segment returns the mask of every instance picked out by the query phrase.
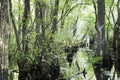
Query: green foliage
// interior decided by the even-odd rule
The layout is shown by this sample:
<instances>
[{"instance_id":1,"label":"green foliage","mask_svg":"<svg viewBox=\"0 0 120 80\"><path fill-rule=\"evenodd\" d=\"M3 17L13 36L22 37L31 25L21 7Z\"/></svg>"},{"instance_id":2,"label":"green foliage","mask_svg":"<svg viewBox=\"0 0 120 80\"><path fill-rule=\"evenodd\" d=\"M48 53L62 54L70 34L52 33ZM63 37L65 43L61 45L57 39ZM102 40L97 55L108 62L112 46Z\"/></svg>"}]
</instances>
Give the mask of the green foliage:
<instances>
[{"instance_id":1,"label":"green foliage","mask_svg":"<svg viewBox=\"0 0 120 80\"><path fill-rule=\"evenodd\" d=\"M71 46L73 45L82 43L83 40L81 39L85 33L86 35L87 33L87 37L91 37L96 38L96 34L97 34L95 27L95 22L96 20L94 10L95 12L92 2L92 0L67 0L60 0L58 15L59 16L53 16L54 4L55 0L30 0L31 4L31 10L30 14L29 23L27 21L28 26L26 31L26 35L23 36L28 39L28 50L26 55L23 50L19 51L17 47L16 41L13 29L12 29L9 46L10 64L11 68L15 68L12 66L17 66L18 59L19 60L27 60L27 62L24 66L28 68L35 63L36 64L38 64L39 58L42 62L43 60L43 65L45 64L50 65L52 61L56 58L60 59L59 60L59 64L61 69L61 73L64 74L64 78L68 79L69 80L72 78L83 80L83 75L75 75L78 70L76 65L76 61L78 61L81 71L85 68L88 74L87 75L87 79L89 79L90 80L91 74L94 74L92 68L92 63L98 62L102 60L102 57L93 57L94 54L83 52L81 51L85 51L81 49L75 54L74 58L71 69L66 59L67 55L68 54L64 52L65 47L67 46ZM20 3L16 0L13 0L13 14L14 14L17 31L19 32L20 46L22 48L23 39L22 32L22 26L18 26L23 24L23 17L24 5L22 1ZM33 19L35 18L35 1L41 2L39 3L41 4L45 4L45 5L41 7L41 6L38 8L43 8L42 11L44 14L40 15L44 18L40 19L42 18ZM110 41L113 37L113 29L110 24L108 20L106 20L106 32L108 28L109 38ZM57 19L58 17L57 24L57 30L55 34L51 33L52 30L53 18ZM106 14L108 15L109 8L112 3L112 1L106 0ZM76 34L74 38L73 36L73 31L75 27L76 29ZM110 14L110 20L113 26L112 16ZM38 25L39 29L40 30L36 29L36 23L40 24ZM78 22L75 24L76 19L78 16ZM89 4L78 5L82 3L87 3ZM116 0L114 6L112 7L116 7ZM116 9L112 11L115 13ZM91 80L95 80L93 77ZM20 18L20 19L17 18L21 17ZM38 30L38 32L35 31ZM63 25L62 23L63 20Z\"/></svg>"},{"instance_id":2,"label":"green foliage","mask_svg":"<svg viewBox=\"0 0 120 80\"><path fill-rule=\"evenodd\" d=\"M102 60L104 58L99 56L97 57L93 57L91 61L94 63L96 63Z\"/></svg>"}]
</instances>

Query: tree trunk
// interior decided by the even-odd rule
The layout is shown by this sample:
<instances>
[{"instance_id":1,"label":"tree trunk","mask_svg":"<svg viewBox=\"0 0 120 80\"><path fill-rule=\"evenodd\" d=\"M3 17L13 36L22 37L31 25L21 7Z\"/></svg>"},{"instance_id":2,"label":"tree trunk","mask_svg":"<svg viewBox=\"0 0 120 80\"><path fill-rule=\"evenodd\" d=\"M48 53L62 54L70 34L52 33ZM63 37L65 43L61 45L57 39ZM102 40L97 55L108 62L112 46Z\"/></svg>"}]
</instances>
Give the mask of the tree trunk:
<instances>
[{"instance_id":1,"label":"tree trunk","mask_svg":"<svg viewBox=\"0 0 120 80\"><path fill-rule=\"evenodd\" d=\"M59 4L59 0L55 0L55 4L54 8L53 17L52 28L52 32L54 35L56 30L57 32L57 25L58 21L57 23L58 19L58 12Z\"/></svg>"},{"instance_id":2,"label":"tree trunk","mask_svg":"<svg viewBox=\"0 0 120 80\"><path fill-rule=\"evenodd\" d=\"M36 9L35 7L35 12L36 26L36 34L37 32L35 44L36 46L40 46L43 42L41 42L42 38L44 41L45 35L45 18L46 12L45 14L46 8L45 3L41 1L35 0L35 5Z\"/></svg>"},{"instance_id":3,"label":"tree trunk","mask_svg":"<svg viewBox=\"0 0 120 80\"><path fill-rule=\"evenodd\" d=\"M119 38L120 34L120 8L119 3L120 5L120 0L118 0L117 5L118 17L116 23L114 27L114 36L113 41L114 39L113 44L113 54L115 58L115 71L116 69L118 79L120 79L120 48L119 50L120 46L120 36Z\"/></svg>"},{"instance_id":4,"label":"tree trunk","mask_svg":"<svg viewBox=\"0 0 120 80\"><path fill-rule=\"evenodd\" d=\"M9 26L8 11L8 0L0 0L0 6L1 4L0 9L0 80L8 80L8 34Z\"/></svg>"},{"instance_id":5,"label":"tree trunk","mask_svg":"<svg viewBox=\"0 0 120 80\"><path fill-rule=\"evenodd\" d=\"M96 23L97 21L96 28L98 34L97 37L97 48L95 53L95 57L99 57L97 58L101 57L101 60L98 61L94 63L93 64L95 75L97 80L108 80L109 76L104 72L109 71L110 71L112 67L112 60L110 56L111 55L107 53L106 50L105 35L105 0L97 0L98 8L97 17L97 19Z\"/></svg>"},{"instance_id":6,"label":"tree trunk","mask_svg":"<svg viewBox=\"0 0 120 80\"><path fill-rule=\"evenodd\" d=\"M30 0L24 0L24 7L25 5L24 10L22 24L22 49L23 53L22 51L23 55L25 55L27 56L28 54L28 34L27 36L28 30L28 26L30 18ZM27 64L27 60L25 59L26 57L22 57L24 58L20 58L18 61L19 75L18 80L29 80L27 79L28 73L28 71L26 70L28 70L25 65Z\"/></svg>"}]
</instances>

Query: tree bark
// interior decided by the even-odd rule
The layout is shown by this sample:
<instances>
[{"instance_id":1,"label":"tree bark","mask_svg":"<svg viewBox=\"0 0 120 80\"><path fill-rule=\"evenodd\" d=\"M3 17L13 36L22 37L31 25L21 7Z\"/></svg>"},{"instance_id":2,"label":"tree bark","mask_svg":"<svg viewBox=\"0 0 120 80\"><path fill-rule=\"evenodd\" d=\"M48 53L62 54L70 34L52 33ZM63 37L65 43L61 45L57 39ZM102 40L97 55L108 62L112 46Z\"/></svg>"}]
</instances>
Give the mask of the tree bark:
<instances>
[{"instance_id":1,"label":"tree bark","mask_svg":"<svg viewBox=\"0 0 120 80\"><path fill-rule=\"evenodd\" d=\"M97 48L95 53L95 57L99 57L97 58L101 57L101 60L97 61L98 62L93 63L93 66L95 74L97 80L108 80L109 77L106 73L106 71L110 71L112 67L112 60L110 56L111 55L107 53L106 50L105 35L105 0L97 0L98 7L96 8L98 8L97 12L98 10L97 14L97 18L95 19L97 19L96 23L97 37Z\"/></svg>"},{"instance_id":2,"label":"tree bark","mask_svg":"<svg viewBox=\"0 0 120 80\"><path fill-rule=\"evenodd\" d=\"M28 34L27 36L28 32L28 26L30 19L30 0L24 0L24 10L22 24L22 49L23 53L22 51L23 55L28 55L28 39L27 41L28 37ZM18 61L19 75L18 80L28 80L27 77L28 79L27 75L28 77L28 71L26 70L28 70L25 65L27 64L26 56L25 58L24 56L21 60L21 57Z\"/></svg>"},{"instance_id":3,"label":"tree bark","mask_svg":"<svg viewBox=\"0 0 120 80\"><path fill-rule=\"evenodd\" d=\"M25 4L23 17L22 26L22 48L24 49L21 49L25 52L24 53L28 52L26 50L26 48L28 44L26 43L27 41L26 42L27 38L27 33L28 31L27 30L30 19L30 0L24 0L24 6Z\"/></svg>"},{"instance_id":4,"label":"tree bark","mask_svg":"<svg viewBox=\"0 0 120 80\"><path fill-rule=\"evenodd\" d=\"M35 0L35 6L36 6L35 10L35 14L36 26L36 34L37 32L36 38L35 45L39 47L41 44L42 43L41 40L45 38L45 18L46 12L45 14L46 8L45 3L41 1Z\"/></svg>"},{"instance_id":5,"label":"tree bark","mask_svg":"<svg viewBox=\"0 0 120 80\"><path fill-rule=\"evenodd\" d=\"M52 28L52 32L54 35L56 30L57 32L57 25L58 21L57 23L58 19L58 12L59 4L59 0L55 0L55 4L54 8L53 17Z\"/></svg>"},{"instance_id":6,"label":"tree bark","mask_svg":"<svg viewBox=\"0 0 120 80\"><path fill-rule=\"evenodd\" d=\"M8 0L0 0L0 6L1 4L0 9L0 80L8 80L8 40L9 30L10 26L9 25L8 10Z\"/></svg>"},{"instance_id":7,"label":"tree bark","mask_svg":"<svg viewBox=\"0 0 120 80\"><path fill-rule=\"evenodd\" d=\"M119 50L120 46L120 36L119 38L120 34L120 8L119 3L120 5L120 0L118 0L117 5L118 17L114 27L114 32L113 45L113 53L115 60L114 58L115 62L115 71L116 69L118 79L120 79L120 48Z\"/></svg>"}]
</instances>

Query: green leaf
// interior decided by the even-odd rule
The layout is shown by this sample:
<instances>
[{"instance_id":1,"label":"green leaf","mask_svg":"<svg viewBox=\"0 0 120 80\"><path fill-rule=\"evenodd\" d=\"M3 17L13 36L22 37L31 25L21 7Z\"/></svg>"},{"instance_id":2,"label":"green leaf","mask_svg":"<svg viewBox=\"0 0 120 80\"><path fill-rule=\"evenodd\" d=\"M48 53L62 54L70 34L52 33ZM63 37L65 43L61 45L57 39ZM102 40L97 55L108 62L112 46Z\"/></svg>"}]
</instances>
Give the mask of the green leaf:
<instances>
[{"instance_id":1,"label":"green leaf","mask_svg":"<svg viewBox=\"0 0 120 80\"><path fill-rule=\"evenodd\" d=\"M92 58L92 62L97 62L102 60L102 57L100 56L96 57L94 57Z\"/></svg>"}]
</instances>

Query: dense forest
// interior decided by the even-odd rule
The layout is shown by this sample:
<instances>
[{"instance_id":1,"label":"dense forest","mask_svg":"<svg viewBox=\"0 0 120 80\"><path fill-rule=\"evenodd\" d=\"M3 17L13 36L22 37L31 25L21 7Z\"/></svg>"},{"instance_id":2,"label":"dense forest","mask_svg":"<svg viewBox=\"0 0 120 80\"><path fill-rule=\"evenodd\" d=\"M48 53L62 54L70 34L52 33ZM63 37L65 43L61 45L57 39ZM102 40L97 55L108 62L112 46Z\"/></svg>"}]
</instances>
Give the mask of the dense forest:
<instances>
[{"instance_id":1,"label":"dense forest","mask_svg":"<svg viewBox=\"0 0 120 80\"><path fill-rule=\"evenodd\" d=\"M0 80L120 80L120 0L0 0Z\"/></svg>"}]
</instances>

